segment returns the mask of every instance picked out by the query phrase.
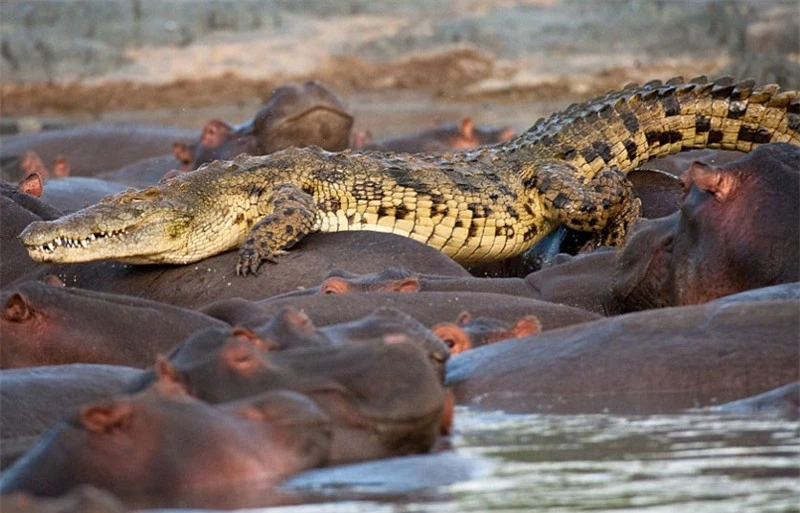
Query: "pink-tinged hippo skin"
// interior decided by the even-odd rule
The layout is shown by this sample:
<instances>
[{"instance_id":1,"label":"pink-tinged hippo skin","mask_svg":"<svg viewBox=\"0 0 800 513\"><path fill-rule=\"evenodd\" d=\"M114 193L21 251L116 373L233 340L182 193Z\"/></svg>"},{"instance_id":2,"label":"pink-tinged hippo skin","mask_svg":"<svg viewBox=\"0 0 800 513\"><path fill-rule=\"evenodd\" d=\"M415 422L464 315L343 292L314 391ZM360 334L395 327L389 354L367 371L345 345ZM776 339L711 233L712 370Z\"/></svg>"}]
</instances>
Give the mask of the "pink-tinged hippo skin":
<instances>
[{"instance_id":1,"label":"pink-tinged hippo skin","mask_svg":"<svg viewBox=\"0 0 800 513\"><path fill-rule=\"evenodd\" d=\"M517 135L511 127L495 127L480 125L475 125L471 118L465 117L459 121L443 123L433 127L413 133L397 135L376 141L372 141L371 135L367 133L356 134L351 141L351 147L356 150L368 150L387 151L399 153L442 152L474 148L506 141Z\"/></svg>"},{"instance_id":2,"label":"pink-tinged hippo skin","mask_svg":"<svg viewBox=\"0 0 800 513\"><path fill-rule=\"evenodd\" d=\"M679 212L634 232L623 249L618 261L619 278L615 280L613 293L626 311L673 305L698 304L740 291L800 280L800 148L783 142L761 146L742 158L721 166L712 166L696 161L682 176L686 193Z\"/></svg>"},{"instance_id":3,"label":"pink-tinged hippo skin","mask_svg":"<svg viewBox=\"0 0 800 513\"><path fill-rule=\"evenodd\" d=\"M357 344L296 348L287 350L272 350L247 337L229 337L222 341L199 337L194 337L173 350L166 360L157 361L155 374L168 375L198 398L215 404L238 399L273 390L291 390L308 396L333 419L333 438L329 462L334 464L430 451L439 436L446 407L444 390L425 351L408 336L392 335L381 343ZM131 387L132 392L146 385L154 375L150 373Z\"/></svg>"},{"instance_id":4,"label":"pink-tinged hippo skin","mask_svg":"<svg viewBox=\"0 0 800 513\"><path fill-rule=\"evenodd\" d=\"M669 412L747 397L798 380L800 369L798 338L800 331L800 300L765 300L753 302L717 303L669 308L633 313L551 331L523 339L509 340L456 355L448 363L447 383L453 387L457 401L484 408L523 412L569 412L652 413Z\"/></svg>"},{"instance_id":5,"label":"pink-tinged hippo skin","mask_svg":"<svg viewBox=\"0 0 800 513\"><path fill-rule=\"evenodd\" d=\"M93 262L82 264L44 265L20 279L31 280L50 274L58 276L67 286L132 295L189 308L195 308L222 299L237 297L258 300L299 288L317 285L332 269L343 268L356 273L367 273L382 270L388 266L404 267L425 273L454 276L469 276L468 272L449 257L431 247L405 237L375 232L362 231L319 234L301 241L294 250L280 257L276 266L264 265L257 276L240 277L233 272L239 251L231 251L196 263L183 266L160 265L146 266L135 266L112 262Z\"/></svg>"},{"instance_id":6,"label":"pink-tinged hippo skin","mask_svg":"<svg viewBox=\"0 0 800 513\"><path fill-rule=\"evenodd\" d=\"M8 368L75 363L98 363L144 367L151 365L157 355L165 352L196 331L207 327L227 325L217 320L194 311L134 297L57 286L31 281L7 287L0 294L0 368Z\"/></svg>"},{"instance_id":7,"label":"pink-tinged hippo skin","mask_svg":"<svg viewBox=\"0 0 800 513\"><path fill-rule=\"evenodd\" d=\"M106 171L116 169L145 158L169 154L174 140L188 141L196 137L196 130L185 129L174 127L125 123L97 123L56 130L51 130L30 134L22 134L3 137L0 152L0 158L7 160L15 156L21 159L26 151L32 150L45 162L52 162L60 155L65 157L71 168L71 176L90 176ZM3 175L6 180L19 180L23 176L7 176Z\"/></svg>"},{"instance_id":8,"label":"pink-tinged hippo skin","mask_svg":"<svg viewBox=\"0 0 800 513\"><path fill-rule=\"evenodd\" d=\"M167 379L160 379L152 387L138 394L114 398L85 405L51 429L33 449L4 473L0 482L0 493L26 492L38 496L58 496L79 485L88 484L110 491L128 503L137 504L151 500L158 506L214 506L204 495L222 492L230 494L239 487L266 488L295 473L323 465L327 462L330 449L331 424L329 418L307 397L284 390L252 397L244 401L214 407L189 396L182 387Z\"/></svg>"},{"instance_id":9,"label":"pink-tinged hippo skin","mask_svg":"<svg viewBox=\"0 0 800 513\"><path fill-rule=\"evenodd\" d=\"M800 382L794 382L761 394L707 408L711 412L747 416L754 415L773 416L790 420L800 420Z\"/></svg>"},{"instance_id":10,"label":"pink-tinged hippo skin","mask_svg":"<svg viewBox=\"0 0 800 513\"><path fill-rule=\"evenodd\" d=\"M426 292L415 294L382 293L293 297L285 299L256 302L235 298L217 302L203 307L200 311L206 314L232 324L251 325L263 322L284 307L290 305L305 311L317 327L358 320L369 314L379 307L388 307L404 312L428 327L457 318L462 311L467 310L476 316L492 317L508 322L514 322L524 315L535 315L539 320L544 330L595 320L602 316L577 308L527 298L495 293L450 291L446 292Z\"/></svg>"},{"instance_id":11,"label":"pink-tinged hippo skin","mask_svg":"<svg viewBox=\"0 0 800 513\"><path fill-rule=\"evenodd\" d=\"M448 346L452 355L458 354L477 347L494 343L513 338L522 338L541 332L541 324L535 316L529 315L522 317L511 323L488 317L481 317L473 318L469 311L463 311L455 322L440 323L432 327L431 331Z\"/></svg>"},{"instance_id":12,"label":"pink-tinged hippo skin","mask_svg":"<svg viewBox=\"0 0 800 513\"><path fill-rule=\"evenodd\" d=\"M123 391L129 382L140 375L142 371L130 367L106 365L75 364L6 370L0 373L0 468L6 468L37 442L41 434L65 416L84 404L107 398Z\"/></svg>"}]
</instances>

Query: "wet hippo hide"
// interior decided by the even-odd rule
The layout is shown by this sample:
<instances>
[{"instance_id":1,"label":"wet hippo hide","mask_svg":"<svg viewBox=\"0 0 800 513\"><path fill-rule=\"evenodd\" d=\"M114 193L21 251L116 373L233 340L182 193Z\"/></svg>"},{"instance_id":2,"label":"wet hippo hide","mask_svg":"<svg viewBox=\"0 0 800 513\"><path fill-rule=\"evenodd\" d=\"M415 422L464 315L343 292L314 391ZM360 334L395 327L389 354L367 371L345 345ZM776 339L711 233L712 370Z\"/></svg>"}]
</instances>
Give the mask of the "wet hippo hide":
<instances>
[{"instance_id":1,"label":"wet hippo hide","mask_svg":"<svg viewBox=\"0 0 800 513\"><path fill-rule=\"evenodd\" d=\"M753 302L719 303L661 309L624 315L551 331L530 337L502 342L456 355L448 363L447 381L453 388L457 401L491 409L498 408L522 412L578 412L647 413L668 412L746 397L798 380L800 356L797 349L800 330L800 303L797 299Z\"/></svg>"}]
</instances>

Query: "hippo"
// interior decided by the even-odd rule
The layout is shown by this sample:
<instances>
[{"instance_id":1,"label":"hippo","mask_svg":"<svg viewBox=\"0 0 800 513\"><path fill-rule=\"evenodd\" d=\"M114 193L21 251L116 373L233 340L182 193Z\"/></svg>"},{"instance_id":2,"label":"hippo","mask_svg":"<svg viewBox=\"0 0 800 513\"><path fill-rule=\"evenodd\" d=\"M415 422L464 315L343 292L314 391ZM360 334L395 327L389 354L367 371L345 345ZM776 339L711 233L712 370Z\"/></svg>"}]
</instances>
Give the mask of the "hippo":
<instances>
[{"instance_id":1,"label":"hippo","mask_svg":"<svg viewBox=\"0 0 800 513\"><path fill-rule=\"evenodd\" d=\"M301 85L290 83L275 89L268 101L251 120L236 127L220 119L212 119L205 126L199 141L192 144L177 142L173 145L173 154L184 170L192 170L214 160L230 160L242 153L250 155L264 155L293 146L301 147L314 145L330 151L340 151L348 148L353 119L344 103L330 88L317 81L307 81Z\"/></svg>"},{"instance_id":2,"label":"hippo","mask_svg":"<svg viewBox=\"0 0 800 513\"><path fill-rule=\"evenodd\" d=\"M663 308L632 313L550 331L520 339L508 340L455 355L448 361L447 382L452 388L458 402L491 409L502 409L518 412L586 413L597 412L624 413L664 413L747 397L796 381L800 372L800 355L797 350L800 327L800 300L784 300L723 303L711 302L705 304Z\"/></svg>"},{"instance_id":3,"label":"hippo","mask_svg":"<svg viewBox=\"0 0 800 513\"><path fill-rule=\"evenodd\" d=\"M746 290L800 280L800 181L800 148L785 143L763 145L742 158L721 166L711 166L696 160L682 176L686 192L680 211L633 233L620 253L612 293L624 312L665 306L697 304Z\"/></svg>"},{"instance_id":4,"label":"hippo","mask_svg":"<svg viewBox=\"0 0 800 513\"><path fill-rule=\"evenodd\" d=\"M26 151L32 150L45 162L52 162L60 154L69 162L72 176L92 176L105 171L116 169L145 158L169 154L174 140L189 141L196 136L194 130L163 126L126 123L95 123L35 133L4 136L0 156L5 161L15 156L21 160ZM16 181L23 177L19 169L11 171L3 169L3 179Z\"/></svg>"},{"instance_id":5,"label":"hippo","mask_svg":"<svg viewBox=\"0 0 800 513\"><path fill-rule=\"evenodd\" d=\"M544 330L595 320L602 315L577 308L528 298L496 293L478 292L441 291L412 294L382 293L339 295L314 295L302 297L290 297L280 300L250 301L239 298L233 298L215 302L200 309L201 312L233 325L252 325L263 322L284 307L290 305L305 311L316 325L323 327L328 325L357 320L371 313L378 307L389 307L404 312L428 327L457 318L462 311L467 310L476 316L492 317L508 322L514 322L524 315L535 315L539 320Z\"/></svg>"},{"instance_id":6,"label":"hippo","mask_svg":"<svg viewBox=\"0 0 800 513\"><path fill-rule=\"evenodd\" d=\"M140 266L100 261L81 264L42 265L33 272L22 277L17 281L37 279L49 274L56 275L69 286L133 295L188 308L195 308L222 299L236 297L259 300L277 294L318 284L328 271L335 268L345 268L352 272L365 273L384 269L387 265L404 267L437 275L469 276L465 269L441 252L411 239L390 234L363 231L323 234L303 240L298 246L303 251L293 251L281 258L280 267L266 268L255 279L244 279L233 272L238 255L237 250L221 254L191 265L183 266L160 265Z\"/></svg>"},{"instance_id":7,"label":"hippo","mask_svg":"<svg viewBox=\"0 0 800 513\"><path fill-rule=\"evenodd\" d=\"M28 193L21 189L20 184L14 185L4 181L0 181L0 196L12 201L36 216L44 220L51 220L56 219L62 216L63 212L39 199L40 194L43 190L43 182L40 179L32 192L38 192L38 195ZM13 232L8 227L7 220L3 220L4 231ZM20 232L13 231L15 238Z\"/></svg>"},{"instance_id":8,"label":"hippo","mask_svg":"<svg viewBox=\"0 0 800 513\"><path fill-rule=\"evenodd\" d=\"M54 207L64 214L68 214L100 201L103 197L120 192L129 188L124 184L92 177L67 177L48 180L44 184L41 175L34 173L27 176L18 186L19 190L39 198L45 203Z\"/></svg>"},{"instance_id":9,"label":"hippo","mask_svg":"<svg viewBox=\"0 0 800 513\"><path fill-rule=\"evenodd\" d=\"M357 133L351 142L352 149L386 151L400 153L409 153L442 152L454 150L467 149L493 144L509 140L516 135L514 130L509 127L476 126L470 117L465 117L457 122L443 123L428 129L414 133L398 135L372 142L370 133Z\"/></svg>"},{"instance_id":10,"label":"hippo","mask_svg":"<svg viewBox=\"0 0 800 513\"><path fill-rule=\"evenodd\" d=\"M32 222L41 220L41 218L15 201L3 195L0 199L0 219L2 223L2 230L0 230L0 286L4 286L21 276L34 272L41 266L30 259L24 247L19 243L17 236L26 226Z\"/></svg>"},{"instance_id":11,"label":"hippo","mask_svg":"<svg viewBox=\"0 0 800 513\"><path fill-rule=\"evenodd\" d=\"M185 507L215 491L229 493L237 487L265 487L300 471L326 465L330 451L331 423L327 415L304 395L284 390L269 392L241 401L215 407L189 396L181 386L170 380L160 378L150 388L131 396L119 396L85 405L52 428L33 450L2 474L0 493L26 492L38 496L58 496L81 484L87 484L108 490L124 500L137 502L151 497L158 506L181 505ZM209 506L204 500L198 505Z\"/></svg>"},{"instance_id":12,"label":"hippo","mask_svg":"<svg viewBox=\"0 0 800 513\"><path fill-rule=\"evenodd\" d=\"M604 315L619 309L612 305L611 283L615 271L616 253L610 248L603 248L594 252L575 256L563 254L557 255L551 266L529 274L523 278L512 277L500 278L482 278L469 275L455 277L413 272L406 269L391 267L375 273L358 274L336 269L330 272L318 285L277 295L262 301L282 301L305 296L360 293L419 292L482 292L523 297L571 306Z\"/></svg>"},{"instance_id":13,"label":"hippo","mask_svg":"<svg viewBox=\"0 0 800 513\"><path fill-rule=\"evenodd\" d=\"M320 82L312 80L299 85L291 83L275 89L267 103L252 120L252 132L256 135L265 154L272 153L291 146L304 145L315 145L330 151L341 151L349 147L350 133L354 121L345 104L332 89Z\"/></svg>"},{"instance_id":14,"label":"hippo","mask_svg":"<svg viewBox=\"0 0 800 513\"><path fill-rule=\"evenodd\" d=\"M178 142L173 143L173 155L181 164L180 170L190 170L195 169L208 162L215 160L231 160L242 153L253 155L263 154L258 138L253 133L245 133L222 120L212 119L204 126L200 139L196 144L188 145Z\"/></svg>"},{"instance_id":15,"label":"hippo","mask_svg":"<svg viewBox=\"0 0 800 513\"><path fill-rule=\"evenodd\" d=\"M775 416L789 420L800 420L800 382L794 382L758 395L710 407L706 411L717 413L723 413L737 415L766 415Z\"/></svg>"},{"instance_id":16,"label":"hippo","mask_svg":"<svg viewBox=\"0 0 800 513\"><path fill-rule=\"evenodd\" d=\"M487 317L473 318L469 311L464 311L458 317L455 323L447 322L434 325L430 330L450 348L450 353L454 355L481 346L514 338L522 338L541 332L541 324L535 316L529 315L522 317L513 323L509 323Z\"/></svg>"},{"instance_id":17,"label":"hippo","mask_svg":"<svg viewBox=\"0 0 800 513\"><path fill-rule=\"evenodd\" d=\"M0 435L2 439L0 446L0 468L6 468L34 444L41 434L65 416L81 405L103 399L122 392L127 387L129 382L139 377L142 370L121 366L89 364L71 364L0 371Z\"/></svg>"},{"instance_id":18,"label":"hippo","mask_svg":"<svg viewBox=\"0 0 800 513\"><path fill-rule=\"evenodd\" d=\"M142 188L155 185L166 176L169 172L180 169L180 164L176 162L173 154L159 155L134 161L123 166L95 174L97 178L138 188Z\"/></svg>"},{"instance_id":19,"label":"hippo","mask_svg":"<svg viewBox=\"0 0 800 513\"><path fill-rule=\"evenodd\" d=\"M131 391L140 390L155 375L170 376L199 399L215 404L240 399L271 390L292 390L310 397L333 419L333 439L329 463L334 464L429 451L439 435L445 413L445 392L427 354L408 335L393 335L385 337L383 343L329 345L275 351L248 337L229 337L220 343L215 339L194 337L171 352L166 359L158 359L155 371L132 386Z\"/></svg>"},{"instance_id":20,"label":"hippo","mask_svg":"<svg viewBox=\"0 0 800 513\"><path fill-rule=\"evenodd\" d=\"M2 310L0 314L0 367L7 368L74 363L100 363L143 367L151 365L157 354L163 353L196 331L206 327L227 326L222 322L197 312L135 297L49 285L41 282L29 281L8 287L1 292Z\"/></svg>"}]
</instances>

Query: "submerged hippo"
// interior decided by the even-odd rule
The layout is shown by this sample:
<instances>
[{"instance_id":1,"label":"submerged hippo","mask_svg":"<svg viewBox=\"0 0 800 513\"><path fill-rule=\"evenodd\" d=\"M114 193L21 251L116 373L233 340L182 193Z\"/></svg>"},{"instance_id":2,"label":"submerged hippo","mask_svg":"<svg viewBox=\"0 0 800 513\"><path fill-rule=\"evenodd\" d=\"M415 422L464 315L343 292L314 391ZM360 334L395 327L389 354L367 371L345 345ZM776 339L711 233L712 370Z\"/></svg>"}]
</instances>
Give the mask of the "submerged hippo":
<instances>
[{"instance_id":1,"label":"submerged hippo","mask_svg":"<svg viewBox=\"0 0 800 513\"><path fill-rule=\"evenodd\" d=\"M545 332L528 338L509 340L456 355L448 363L448 380L459 402L526 412L577 412L648 413L667 412L746 397L798 380L800 376L800 354L797 349L800 326L800 301L783 299L746 302L710 302L706 304L666 308L628 314Z\"/></svg>"},{"instance_id":2,"label":"submerged hippo","mask_svg":"<svg viewBox=\"0 0 800 513\"><path fill-rule=\"evenodd\" d=\"M120 393L127 387L129 382L139 377L142 371L129 367L109 365L73 364L5 370L0 373L0 468L5 468L32 446L43 432L50 428L63 417L82 405Z\"/></svg>"},{"instance_id":3,"label":"submerged hippo","mask_svg":"<svg viewBox=\"0 0 800 513\"><path fill-rule=\"evenodd\" d=\"M240 402L214 407L189 396L182 387L171 381L160 379L151 387L140 393L85 405L54 427L31 452L3 474L0 483L0 493L27 492L35 495L54 496L63 494L79 484L89 484L108 490L124 499L133 500L149 497L159 500L159 505L185 504L213 490L228 489L243 485L264 487L300 471L327 463L330 445L330 419L311 401L302 395L285 391L272 392Z\"/></svg>"},{"instance_id":4,"label":"submerged hippo","mask_svg":"<svg viewBox=\"0 0 800 513\"><path fill-rule=\"evenodd\" d=\"M5 368L74 363L97 363L145 367L151 365L157 355L165 352L196 331L211 326L227 326L222 322L197 312L135 297L49 285L44 283L30 281L5 288L0 294L0 367Z\"/></svg>"},{"instance_id":5,"label":"submerged hippo","mask_svg":"<svg viewBox=\"0 0 800 513\"><path fill-rule=\"evenodd\" d=\"M333 420L333 440L330 459L332 464L428 451L437 439L445 409L445 393L427 354L408 337L393 336L382 343L329 345L275 351L248 337L229 337L222 341L197 336L179 346L155 366L158 374L171 376L177 383L184 385L198 398L213 403L230 401L272 390L293 390L312 398ZM135 389L147 385L146 379L137 384Z\"/></svg>"}]
</instances>

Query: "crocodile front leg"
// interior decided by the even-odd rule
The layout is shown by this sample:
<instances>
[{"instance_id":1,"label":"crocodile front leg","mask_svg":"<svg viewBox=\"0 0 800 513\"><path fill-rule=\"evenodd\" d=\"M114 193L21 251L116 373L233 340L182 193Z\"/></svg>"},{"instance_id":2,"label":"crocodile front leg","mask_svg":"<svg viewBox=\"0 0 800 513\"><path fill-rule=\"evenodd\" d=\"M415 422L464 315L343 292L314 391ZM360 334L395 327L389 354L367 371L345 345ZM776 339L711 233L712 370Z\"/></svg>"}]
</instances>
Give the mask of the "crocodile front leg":
<instances>
[{"instance_id":1,"label":"crocodile front leg","mask_svg":"<svg viewBox=\"0 0 800 513\"><path fill-rule=\"evenodd\" d=\"M548 161L537 165L530 183L540 194L546 211L559 222L574 230L596 233L592 244L601 245L620 246L624 240L629 226L641 216L641 201L634 194L632 185L623 172L616 168L604 168L597 172L594 177L588 180L583 179L584 175L569 164L559 161Z\"/></svg>"},{"instance_id":2,"label":"crocodile front leg","mask_svg":"<svg viewBox=\"0 0 800 513\"><path fill-rule=\"evenodd\" d=\"M276 262L276 256L282 254L309 233L315 230L317 211L313 198L294 185L286 184L277 186L265 209L271 213L255 224L240 248L236 271L238 275L256 274L262 261Z\"/></svg>"}]
</instances>

